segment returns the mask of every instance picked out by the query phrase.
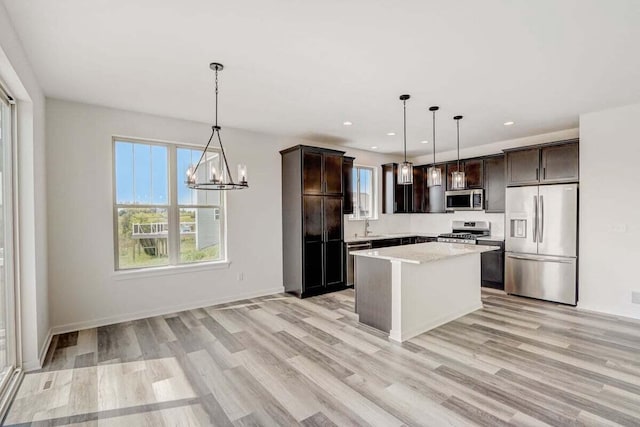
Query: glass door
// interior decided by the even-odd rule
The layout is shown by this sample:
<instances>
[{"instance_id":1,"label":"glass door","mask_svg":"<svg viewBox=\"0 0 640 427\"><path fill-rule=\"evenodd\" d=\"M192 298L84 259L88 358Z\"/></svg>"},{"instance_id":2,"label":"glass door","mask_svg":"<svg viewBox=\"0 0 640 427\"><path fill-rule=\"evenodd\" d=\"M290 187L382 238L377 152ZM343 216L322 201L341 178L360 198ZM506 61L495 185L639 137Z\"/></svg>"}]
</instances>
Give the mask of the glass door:
<instances>
[{"instance_id":1,"label":"glass door","mask_svg":"<svg viewBox=\"0 0 640 427\"><path fill-rule=\"evenodd\" d=\"M14 265L13 212L13 189L12 170L13 156L12 143L13 107L10 102L10 98L0 89L0 395L7 391L8 385L15 371L17 362L16 343L16 331Z\"/></svg>"}]
</instances>

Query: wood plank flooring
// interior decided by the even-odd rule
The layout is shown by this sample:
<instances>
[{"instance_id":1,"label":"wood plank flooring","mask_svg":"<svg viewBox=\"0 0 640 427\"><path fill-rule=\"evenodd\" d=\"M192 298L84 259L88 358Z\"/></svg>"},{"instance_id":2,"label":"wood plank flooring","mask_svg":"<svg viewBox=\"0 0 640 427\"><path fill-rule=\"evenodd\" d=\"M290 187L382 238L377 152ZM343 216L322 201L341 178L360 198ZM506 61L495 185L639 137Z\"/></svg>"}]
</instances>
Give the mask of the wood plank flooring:
<instances>
[{"instance_id":1,"label":"wood plank flooring","mask_svg":"<svg viewBox=\"0 0 640 427\"><path fill-rule=\"evenodd\" d=\"M640 425L640 321L586 313L566 306L507 296L495 291L483 292L484 308L402 344L390 343L384 334L359 324L353 311L354 293L350 290L302 300L286 295L275 295L55 336L44 369L26 375L4 425L175 426L237 426L260 425L346 426L359 425L386 426L415 425L440 426Z\"/></svg>"}]
</instances>

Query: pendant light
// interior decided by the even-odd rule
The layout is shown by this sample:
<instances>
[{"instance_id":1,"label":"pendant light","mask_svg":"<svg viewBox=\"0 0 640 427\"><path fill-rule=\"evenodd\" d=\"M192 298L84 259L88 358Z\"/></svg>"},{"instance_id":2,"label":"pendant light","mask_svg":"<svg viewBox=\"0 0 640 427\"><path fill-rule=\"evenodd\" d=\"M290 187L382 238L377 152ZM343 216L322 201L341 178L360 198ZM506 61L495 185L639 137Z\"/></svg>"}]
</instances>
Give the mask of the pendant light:
<instances>
[{"instance_id":1,"label":"pendant light","mask_svg":"<svg viewBox=\"0 0 640 427\"><path fill-rule=\"evenodd\" d=\"M233 180L222 143L220 133L221 128L218 124L218 72L223 70L224 66L215 62L210 64L210 68L215 72L215 124L212 128L212 133L198 162L195 166L191 165L186 172L187 176L186 183L189 189L206 190L232 190L248 188L247 173L247 167L243 164L239 164L237 168L237 183ZM208 178L199 180L197 173L200 167L204 167L211 160L206 158L207 151L215 135L216 135L220 148L222 160L219 173L214 166L211 164Z\"/></svg>"},{"instance_id":2,"label":"pendant light","mask_svg":"<svg viewBox=\"0 0 640 427\"><path fill-rule=\"evenodd\" d=\"M459 127L460 121L464 116L458 115L453 117L454 120L456 120L457 132L457 170L452 173L452 190L461 190L466 188L466 178L465 173L460 167L460 129Z\"/></svg>"},{"instance_id":3,"label":"pendant light","mask_svg":"<svg viewBox=\"0 0 640 427\"><path fill-rule=\"evenodd\" d=\"M429 187L442 186L442 176L441 169L435 165L436 161L435 157L436 147L436 139L435 118L436 112L440 108L437 106L433 106L428 109L433 113L433 165L428 170L427 175L427 186Z\"/></svg>"},{"instance_id":4,"label":"pendant light","mask_svg":"<svg viewBox=\"0 0 640 427\"><path fill-rule=\"evenodd\" d=\"M401 185L409 185L413 184L413 164L407 161L406 150L406 102L411 96L407 94L403 94L399 98L403 103L403 127L404 149L404 162L401 163L398 169L397 183Z\"/></svg>"}]
</instances>

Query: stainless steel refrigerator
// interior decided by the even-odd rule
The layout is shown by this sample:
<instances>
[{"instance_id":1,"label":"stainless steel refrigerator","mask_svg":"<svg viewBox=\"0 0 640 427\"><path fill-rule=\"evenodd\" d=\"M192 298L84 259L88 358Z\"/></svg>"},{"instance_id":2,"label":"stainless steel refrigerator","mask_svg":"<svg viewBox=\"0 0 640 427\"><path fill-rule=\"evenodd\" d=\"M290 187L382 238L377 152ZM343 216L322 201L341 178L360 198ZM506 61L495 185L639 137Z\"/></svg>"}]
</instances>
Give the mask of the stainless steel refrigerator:
<instances>
[{"instance_id":1,"label":"stainless steel refrigerator","mask_svg":"<svg viewBox=\"0 0 640 427\"><path fill-rule=\"evenodd\" d=\"M577 247L578 225L578 183L519 187L510 187L506 189L505 282L505 289L507 293L574 305L577 303Z\"/></svg>"}]
</instances>

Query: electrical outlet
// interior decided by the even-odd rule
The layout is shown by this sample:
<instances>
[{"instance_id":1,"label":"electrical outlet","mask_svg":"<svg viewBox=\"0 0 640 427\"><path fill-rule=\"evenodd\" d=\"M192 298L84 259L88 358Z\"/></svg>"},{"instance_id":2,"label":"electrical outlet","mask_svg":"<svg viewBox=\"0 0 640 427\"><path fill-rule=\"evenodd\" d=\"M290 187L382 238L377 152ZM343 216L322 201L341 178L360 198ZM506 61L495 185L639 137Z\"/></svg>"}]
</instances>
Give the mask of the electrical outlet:
<instances>
[{"instance_id":1,"label":"electrical outlet","mask_svg":"<svg viewBox=\"0 0 640 427\"><path fill-rule=\"evenodd\" d=\"M640 291L632 291L632 303L636 304L640 304Z\"/></svg>"},{"instance_id":2,"label":"electrical outlet","mask_svg":"<svg viewBox=\"0 0 640 427\"><path fill-rule=\"evenodd\" d=\"M238 281L243 281L244 279L244 274L245 273L241 272L239 273L238 274Z\"/></svg>"},{"instance_id":3,"label":"electrical outlet","mask_svg":"<svg viewBox=\"0 0 640 427\"><path fill-rule=\"evenodd\" d=\"M621 233L626 233L627 231L627 225L625 224L614 224L611 226L611 230L612 232Z\"/></svg>"}]
</instances>

